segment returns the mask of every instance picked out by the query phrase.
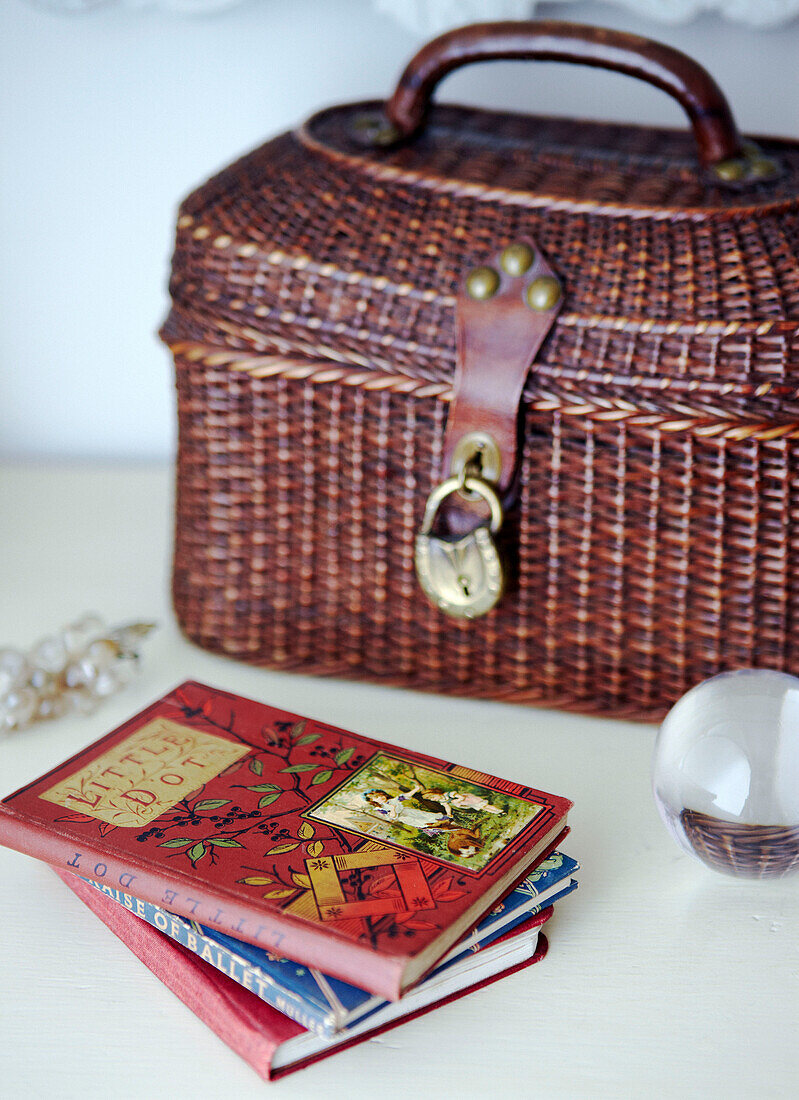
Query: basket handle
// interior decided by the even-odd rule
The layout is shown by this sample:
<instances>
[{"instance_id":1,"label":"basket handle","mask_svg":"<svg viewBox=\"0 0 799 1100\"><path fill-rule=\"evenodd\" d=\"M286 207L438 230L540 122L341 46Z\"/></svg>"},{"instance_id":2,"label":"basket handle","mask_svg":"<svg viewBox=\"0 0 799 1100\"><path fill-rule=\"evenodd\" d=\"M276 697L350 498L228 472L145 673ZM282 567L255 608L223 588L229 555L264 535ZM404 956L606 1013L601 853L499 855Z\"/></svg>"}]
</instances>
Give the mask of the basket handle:
<instances>
[{"instance_id":1,"label":"basket handle","mask_svg":"<svg viewBox=\"0 0 799 1100\"><path fill-rule=\"evenodd\" d=\"M397 133L397 140L408 140L422 127L436 86L449 72L475 62L505 59L563 61L613 70L641 79L669 93L684 109L692 126L700 162L708 168L742 156L742 141L725 95L707 71L698 63L676 49L649 39L623 32L567 22L543 20L488 22L451 30L425 45L409 62L386 106L386 115Z\"/></svg>"}]
</instances>

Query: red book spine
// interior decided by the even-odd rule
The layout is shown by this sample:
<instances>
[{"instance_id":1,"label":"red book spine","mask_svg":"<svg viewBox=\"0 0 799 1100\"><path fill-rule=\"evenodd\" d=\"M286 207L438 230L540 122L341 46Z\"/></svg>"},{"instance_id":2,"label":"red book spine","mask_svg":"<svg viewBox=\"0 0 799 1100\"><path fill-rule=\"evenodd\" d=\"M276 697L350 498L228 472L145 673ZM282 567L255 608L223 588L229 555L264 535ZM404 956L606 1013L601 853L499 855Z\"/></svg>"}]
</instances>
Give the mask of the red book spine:
<instances>
[{"instance_id":1,"label":"red book spine","mask_svg":"<svg viewBox=\"0 0 799 1100\"><path fill-rule=\"evenodd\" d=\"M186 951L143 921L132 915L123 907L74 876L57 871L64 882L97 917L177 996L239 1056L264 1078L269 1078L272 1058L278 1044L303 1032L300 1025L272 1009L246 990L225 978L195 955Z\"/></svg>"},{"instance_id":2,"label":"red book spine","mask_svg":"<svg viewBox=\"0 0 799 1100\"><path fill-rule=\"evenodd\" d=\"M380 954L351 940L340 938L332 930L294 921L289 915L275 911L265 912L222 890L217 893L198 892L190 876L176 872L168 879L158 871L127 857L124 861L95 842L77 848L73 839L19 819L5 807L0 807L0 837L4 845L50 864L55 868L133 893L144 901L169 909L181 915L340 978L390 1000L398 1000L401 994L405 957Z\"/></svg>"},{"instance_id":3,"label":"red book spine","mask_svg":"<svg viewBox=\"0 0 799 1100\"><path fill-rule=\"evenodd\" d=\"M538 962L546 953L548 945L545 935L539 934L537 949L532 957L428 1005L322 1051L273 1071L272 1063L277 1047L304 1032L303 1028L169 938L132 914L127 909L75 877L58 872L64 882L153 973L236 1053L264 1079L275 1079L371 1038ZM539 915L538 922L544 924L552 912L549 908Z\"/></svg>"}]
</instances>

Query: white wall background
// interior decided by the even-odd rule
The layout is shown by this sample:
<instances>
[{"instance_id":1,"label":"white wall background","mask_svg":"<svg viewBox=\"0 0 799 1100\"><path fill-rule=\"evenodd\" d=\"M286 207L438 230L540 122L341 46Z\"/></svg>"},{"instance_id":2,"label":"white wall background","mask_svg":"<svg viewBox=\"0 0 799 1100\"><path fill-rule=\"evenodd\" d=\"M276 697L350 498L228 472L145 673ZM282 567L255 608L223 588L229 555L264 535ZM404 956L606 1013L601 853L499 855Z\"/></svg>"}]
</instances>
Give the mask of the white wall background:
<instances>
[{"instance_id":1,"label":"white wall background","mask_svg":"<svg viewBox=\"0 0 799 1100\"><path fill-rule=\"evenodd\" d=\"M330 102L385 95L420 40L364 0L253 0L214 16L188 18L151 8L139 11L109 5L79 16L63 16L13 0L2 0L0 16L0 453L4 457L163 458L174 450L171 366L154 333L166 310L165 287L177 200L224 163ZM608 3L539 4L538 14L611 25L660 38L695 55L720 80L745 131L799 136L799 21L778 29L755 31L710 15L678 27L648 22ZM581 68L507 64L471 68L448 79L443 98L543 112L681 124L679 109L663 94L624 78Z\"/></svg>"}]
</instances>

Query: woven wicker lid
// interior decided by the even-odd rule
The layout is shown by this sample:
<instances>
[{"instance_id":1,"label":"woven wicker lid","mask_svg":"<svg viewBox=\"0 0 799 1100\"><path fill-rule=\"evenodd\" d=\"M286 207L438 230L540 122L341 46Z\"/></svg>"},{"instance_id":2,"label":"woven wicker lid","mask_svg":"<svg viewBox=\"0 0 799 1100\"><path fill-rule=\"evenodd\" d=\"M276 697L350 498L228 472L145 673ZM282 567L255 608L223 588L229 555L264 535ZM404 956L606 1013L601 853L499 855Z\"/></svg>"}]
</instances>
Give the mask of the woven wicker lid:
<instances>
[{"instance_id":1,"label":"woven wicker lid","mask_svg":"<svg viewBox=\"0 0 799 1100\"><path fill-rule=\"evenodd\" d=\"M661 408L664 388L677 401L690 390L695 408L699 389L717 414L795 415L799 401L799 143L764 141L764 152L779 157L780 178L735 189L724 189L699 171L689 133L529 117L437 106L422 137L406 146L382 151L359 149L350 125L370 104L325 110L296 132L282 135L237 161L190 195L181 208L172 281L173 308L162 332L168 343L208 339L209 326L220 349L324 360L434 383L451 382L455 367L455 299L464 274L519 236L534 238L564 283L565 305L535 365L536 384L635 397Z\"/></svg>"},{"instance_id":2,"label":"woven wicker lid","mask_svg":"<svg viewBox=\"0 0 799 1100\"><path fill-rule=\"evenodd\" d=\"M364 141L370 122L379 125L381 103L369 102L329 108L314 115L300 131L300 138L311 147L348 164L353 171L456 193L471 193L491 202L550 208L562 204L573 210L601 211L609 216L631 213L659 218L695 216L697 212L746 210L799 198L799 143L772 138L756 138L758 149L775 163L779 172L774 179L726 184L700 166L691 131L526 115L454 106L434 106L424 127L412 141L391 147Z\"/></svg>"}]
</instances>

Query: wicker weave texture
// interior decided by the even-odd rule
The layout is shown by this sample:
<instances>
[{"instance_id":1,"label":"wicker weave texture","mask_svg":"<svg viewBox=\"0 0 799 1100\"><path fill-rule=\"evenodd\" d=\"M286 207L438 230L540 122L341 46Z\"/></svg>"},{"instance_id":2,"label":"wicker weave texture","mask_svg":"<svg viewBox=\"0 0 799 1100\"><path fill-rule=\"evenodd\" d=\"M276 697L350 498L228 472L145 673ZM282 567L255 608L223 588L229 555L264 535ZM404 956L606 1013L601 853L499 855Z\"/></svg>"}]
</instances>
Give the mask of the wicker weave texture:
<instances>
[{"instance_id":1,"label":"wicker weave texture","mask_svg":"<svg viewBox=\"0 0 799 1100\"><path fill-rule=\"evenodd\" d=\"M799 439L739 439L674 432L546 410L528 412L518 508L508 517L505 550L515 563L513 590L490 617L466 624L447 619L423 601L413 570L413 547L429 485L436 479L447 406L440 398L311 379L260 378L178 354L181 436L174 592L180 619L190 637L206 647L254 662L340 675L355 675L422 688L617 713L658 714L693 684L722 669L756 665L798 672L799 556Z\"/></svg>"},{"instance_id":2,"label":"wicker weave texture","mask_svg":"<svg viewBox=\"0 0 799 1100\"><path fill-rule=\"evenodd\" d=\"M778 185L755 184L733 201L717 187L700 185L682 138L620 128L525 120L445 109L418 149L367 157L334 145L330 117L257 150L192 195L182 208L172 281L174 307L163 332L176 357L180 432L174 586L177 614L186 634L202 646L258 664L367 679L431 690L655 718L697 681L729 667L765 666L799 674L799 216L795 197L799 155L792 145L778 147L785 171ZM442 447L454 372L454 296L465 271L523 232L535 236L565 283L566 303L532 370L524 396L519 492L501 533L512 585L497 610L468 624L448 619L426 603L414 575L413 546L429 491L441 478ZM648 190L644 180L657 149L671 165ZM527 176L516 146L526 141ZM580 201L563 198L578 182Z\"/></svg>"},{"instance_id":3,"label":"wicker weave texture","mask_svg":"<svg viewBox=\"0 0 799 1100\"><path fill-rule=\"evenodd\" d=\"M743 877L764 877L780 876L793 872L799 864L799 829L789 826L766 826L724 821L694 810L684 809L680 816L681 825L689 842L698 856L711 866L725 873Z\"/></svg>"}]
</instances>

